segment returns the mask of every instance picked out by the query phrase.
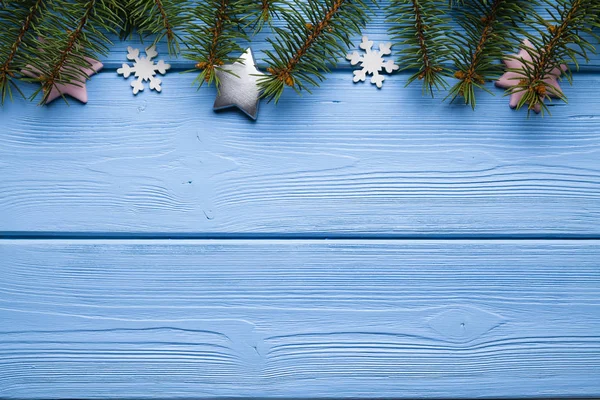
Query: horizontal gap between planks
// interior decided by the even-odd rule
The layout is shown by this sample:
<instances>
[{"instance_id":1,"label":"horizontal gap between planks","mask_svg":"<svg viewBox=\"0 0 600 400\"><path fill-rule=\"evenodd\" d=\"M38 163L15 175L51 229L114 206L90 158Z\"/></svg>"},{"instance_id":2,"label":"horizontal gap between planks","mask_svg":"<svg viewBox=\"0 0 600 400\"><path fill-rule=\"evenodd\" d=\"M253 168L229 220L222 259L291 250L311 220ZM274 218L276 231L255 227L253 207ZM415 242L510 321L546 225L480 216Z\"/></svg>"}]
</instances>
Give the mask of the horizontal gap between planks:
<instances>
[{"instance_id":1,"label":"horizontal gap between planks","mask_svg":"<svg viewBox=\"0 0 600 400\"><path fill-rule=\"evenodd\" d=\"M436 397L432 398L428 397L422 398L428 400L475 400L479 399L494 400L524 400L524 399L539 400L598 400L598 397L578 396L566 396L557 395L550 397L525 396L521 397ZM243 397L225 396L223 397L215 397L214 400L257 400L274 399L281 400L342 400L348 398L346 397L287 397ZM399 400L403 397L380 397L376 395L372 395L368 397L358 396L350 397L358 400ZM198 400L198 397L178 396L170 397L172 398L167 397L166 400ZM139 400L139 397L123 397L119 396L117 400ZM109 400L115 398L109 397Z\"/></svg>"},{"instance_id":2,"label":"horizontal gap between planks","mask_svg":"<svg viewBox=\"0 0 600 400\"><path fill-rule=\"evenodd\" d=\"M600 240L600 235L574 234L500 234L410 234L330 233L283 234L279 233L263 233L257 234L243 233L143 233L71 232L0 232L0 240L129 240L254 240L323 240L327 241L336 240L371 240L375 241L384 240L415 240L419 241L438 240L448 241L473 240L489 241L500 240L550 240L554 241L565 240L585 240L589 241Z\"/></svg>"}]
</instances>

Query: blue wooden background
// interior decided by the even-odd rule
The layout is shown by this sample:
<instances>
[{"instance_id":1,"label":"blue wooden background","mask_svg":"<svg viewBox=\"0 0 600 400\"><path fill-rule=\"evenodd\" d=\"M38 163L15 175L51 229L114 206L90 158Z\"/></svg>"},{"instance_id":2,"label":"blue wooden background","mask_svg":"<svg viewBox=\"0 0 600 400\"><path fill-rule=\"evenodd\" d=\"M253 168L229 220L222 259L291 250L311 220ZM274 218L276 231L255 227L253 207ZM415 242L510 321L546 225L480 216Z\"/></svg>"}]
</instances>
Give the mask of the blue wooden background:
<instances>
[{"instance_id":1,"label":"blue wooden background","mask_svg":"<svg viewBox=\"0 0 600 400\"><path fill-rule=\"evenodd\" d=\"M481 93L478 110L421 97L420 86L404 88L408 72L388 77L381 91L369 84L353 84L349 66L344 62L312 96L285 95L279 105L263 103L257 123L234 111L213 113L214 88L195 91L192 74L181 74L191 63L173 59L174 70L163 77L163 94L146 91L135 97L116 69L125 59L127 43L115 43L104 70L89 81L89 104L56 102L45 108L19 100L0 109L0 398L419 398L600 396L600 58L596 58L575 76L575 87L563 86L571 104L553 103L551 117L526 117L526 113L511 111L499 88L495 97ZM365 32L376 41L388 41L385 24L372 23ZM260 60L264 45L260 39L253 46Z\"/></svg>"}]
</instances>

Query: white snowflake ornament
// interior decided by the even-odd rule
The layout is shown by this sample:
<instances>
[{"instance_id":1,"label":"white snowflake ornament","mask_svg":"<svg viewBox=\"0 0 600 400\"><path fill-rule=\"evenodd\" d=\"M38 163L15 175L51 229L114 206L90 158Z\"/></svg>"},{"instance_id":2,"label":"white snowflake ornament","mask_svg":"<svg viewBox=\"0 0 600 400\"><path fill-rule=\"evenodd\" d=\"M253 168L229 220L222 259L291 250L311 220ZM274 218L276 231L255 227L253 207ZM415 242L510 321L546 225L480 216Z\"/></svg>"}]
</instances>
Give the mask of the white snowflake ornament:
<instances>
[{"instance_id":1,"label":"white snowflake ornament","mask_svg":"<svg viewBox=\"0 0 600 400\"><path fill-rule=\"evenodd\" d=\"M372 50L374 42L368 40L368 36L363 36L362 41L359 47L365 51L365 55L361 55L356 51L346 56L347 60L351 61L351 65L361 64L362 69L352 71L354 75L353 82L365 81L367 73L371 75L371 84L376 84L378 88L381 88L385 77L378 73L385 69L388 74L398 70L399 66L395 64L393 60L384 60L383 56L391 54L391 43L381 43L378 50Z\"/></svg>"},{"instance_id":2,"label":"white snowflake ornament","mask_svg":"<svg viewBox=\"0 0 600 400\"><path fill-rule=\"evenodd\" d=\"M155 77L157 72L164 75L171 66L162 60L155 64L153 60L158 54L154 45L145 49L146 56L139 56L140 51L129 46L128 49L127 59L135 62L132 67L124 63L121 68L117 69L117 73L127 78L133 73L137 79L131 83L134 96L140 91L144 90L144 82L149 80L149 86L151 90L155 90L161 93L161 80Z\"/></svg>"}]
</instances>

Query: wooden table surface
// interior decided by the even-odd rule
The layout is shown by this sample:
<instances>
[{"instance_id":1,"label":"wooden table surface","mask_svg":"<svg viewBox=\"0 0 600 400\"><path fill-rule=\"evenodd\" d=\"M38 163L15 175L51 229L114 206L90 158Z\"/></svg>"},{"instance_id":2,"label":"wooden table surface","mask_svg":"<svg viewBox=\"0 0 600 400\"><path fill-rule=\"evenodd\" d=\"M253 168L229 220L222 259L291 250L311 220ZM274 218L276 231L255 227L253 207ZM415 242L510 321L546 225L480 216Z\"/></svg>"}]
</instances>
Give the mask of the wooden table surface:
<instances>
[{"instance_id":1,"label":"wooden table surface","mask_svg":"<svg viewBox=\"0 0 600 400\"><path fill-rule=\"evenodd\" d=\"M490 88L497 96L481 94L476 113L464 106L422 97L419 85L404 88L409 72L388 77L381 91L369 84L353 84L349 65L342 63L310 97L286 93L278 106L263 101L257 123L234 110L214 113L214 88L195 89L188 62L172 59L173 69L163 79L163 94L146 91L134 97L127 81L115 74L132 42L115 44L102 72L88 82L89 104L56 102L45 108L19 99L0 108L0 399L48 398L332 398L600 397L600 94L600 57L576 74L573 88L563 83L570 105L554 102L550 118L511 111L500 89ZM376 42L388 40L384 24L372 23L365 32ZM259 39L253 47L260 60L264 46ZM162 46L158 57L168 59Z\"/></svg>"}]
</instances>

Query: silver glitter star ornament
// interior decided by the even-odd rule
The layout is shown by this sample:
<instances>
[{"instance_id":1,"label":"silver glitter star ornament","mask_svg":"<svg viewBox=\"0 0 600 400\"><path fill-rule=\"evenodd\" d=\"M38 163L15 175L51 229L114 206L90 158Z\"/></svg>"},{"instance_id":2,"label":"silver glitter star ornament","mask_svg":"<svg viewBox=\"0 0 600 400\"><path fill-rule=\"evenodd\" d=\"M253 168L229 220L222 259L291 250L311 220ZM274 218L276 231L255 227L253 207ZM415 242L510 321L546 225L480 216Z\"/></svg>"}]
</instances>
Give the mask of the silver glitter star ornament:
<instances>
[{"instance_id":1,"label":"silver glitter star ornament","mask_svg":"<svg viewBox=\"0 0 600 400\"><path fill-rule=\"evenodd\" d=\"M266 75L256 68L255 61L251 50L249 47L240 57L239 61L232 64L227 64L215 70L219 83L218 93L214 103L213 110L219 110L232 107L237 107L255 121L257 117L261 91L257 83L261 77Z\"/></svg>"}]
</instances>

